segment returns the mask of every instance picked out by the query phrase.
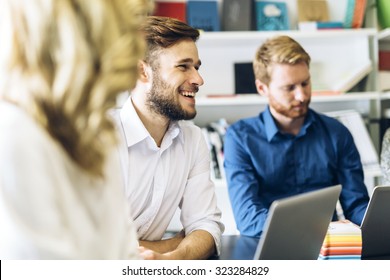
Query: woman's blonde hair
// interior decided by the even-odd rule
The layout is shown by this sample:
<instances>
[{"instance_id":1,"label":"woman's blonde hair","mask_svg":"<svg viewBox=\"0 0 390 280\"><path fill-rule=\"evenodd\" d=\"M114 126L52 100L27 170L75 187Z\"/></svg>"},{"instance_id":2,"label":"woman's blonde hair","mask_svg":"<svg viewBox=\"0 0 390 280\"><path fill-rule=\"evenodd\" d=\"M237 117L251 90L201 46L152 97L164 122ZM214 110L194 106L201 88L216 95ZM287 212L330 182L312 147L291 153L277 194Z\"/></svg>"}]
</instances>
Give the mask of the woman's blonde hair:
<instances>
[{"instance_id":1,"label":"woman's blonde hair","mask_svg":"<svg viewBox=\"0 0 390 280\"><path fill-rule=\"evenodd\" d=\"M107 111L115 106L117 94L134 86L137 76L137 62L144 54L145 43L139 28L145 17L152 9L154 2L147 0L0 0L0 99L6 100L21 107L46 129L53 138L60 143L70 157L83 169L94 176L102 176L104 163L108 150L116 141L113 125L108 116Z\"/></svg>"}]
</instances>

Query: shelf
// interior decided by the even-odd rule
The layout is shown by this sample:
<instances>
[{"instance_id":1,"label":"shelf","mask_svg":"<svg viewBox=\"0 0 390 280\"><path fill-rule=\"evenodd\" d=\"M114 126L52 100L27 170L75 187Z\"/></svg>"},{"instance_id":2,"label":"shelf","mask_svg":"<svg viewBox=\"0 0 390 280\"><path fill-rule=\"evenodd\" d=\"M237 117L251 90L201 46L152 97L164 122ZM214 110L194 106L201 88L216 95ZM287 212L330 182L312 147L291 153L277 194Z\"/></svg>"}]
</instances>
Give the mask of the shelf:
<instances>
[{"instance_id":1,"label":"shelf","mask_svg":"<svg viewBox=\"0 0 390 280\"><path fill-rule=\"evenodd\" d=\"M229 106L252 105L263 105L268 103L268 99L257 94L233 94L229 95L220 96L212 97L200 97L196 99L197 106ZM363 93L348 93L337 95L320 95L316 96L314 93L312 96L312 102L331 102L348 101L369 100L373 100L390 97L390 93L370 92L365 92Z\"/></svg>"},{"instance_id":2,"label":"shelf","mask_svg":"<svg viewBox=\"0 0 390 280\"><path fill-rule=\"evenodd\" d=\"M375 50L378 31L373 28L367 29L355 29L329 30L305 32L301 31L254 31L210 32L202 33L197 44L202 62L200 72L206 83L200 88L199 95L204 96L211 94L235 93L234 63L252 62L257 49L267 38L282 34L290 36L299 42L312 57L310 68L312 78L312 87L314 91L324 90L349 91L365 77L370 75L374 72L377 59ZM367 80L365 91L377 90L374 84L370 84L371 79Z\"/></svg>"},{"instance_id":3,"label":"shelf","mask_svg":"<svg viewBox=\"0 0 390 280\"><path fill-rule=\"evenodd\" d=\"M279 35L286 35L298 39L320 39L324 38L326 39L343 38L347 37L348 38L359 36L375 36L379 32L374 28L363 28L359 29L351 29L329 30L303 31L296 30L274 31L232 31L210 32L202 32L200 36L200 40L204 40L211 44L218 43L222 43L236 41L234 40L241 42L241 40L264 40L271 37Z\"/></svg>"},{"instance_id":4,"label":"shelf","mask_svg":"<svg viewBox=\"0 0 390 280\"><path fill-rule=\"evenodd\" d=\"M378 40L383 41L390 41L390 28L385 28L387 29L384 29L380 31L379 30L378 36Z\"/></svg>"},{"instance_id":5,"label":"shelf","mask_svg":"<svg viewBox=\"0 0 390 280\"><path fill-rule=\"evenodd\" d=\"M234 122L239 119L258 115L268 104L268 99L257 94L241 94L239 95L232 94L221 97L196 97L197 116L193 121L200 126L204 126L211 122L223 118L230 123ZM348 93L337 95L312 95L310 107L319 112L325 112L347 110L356 110L363 116L376 121L381 118L382 114L381 105L381 100L390 100L390 93L372 92L363 92L359 93ZM376 145L377 149L380 140L378 138Z\"/></svg>"}]
</instances>

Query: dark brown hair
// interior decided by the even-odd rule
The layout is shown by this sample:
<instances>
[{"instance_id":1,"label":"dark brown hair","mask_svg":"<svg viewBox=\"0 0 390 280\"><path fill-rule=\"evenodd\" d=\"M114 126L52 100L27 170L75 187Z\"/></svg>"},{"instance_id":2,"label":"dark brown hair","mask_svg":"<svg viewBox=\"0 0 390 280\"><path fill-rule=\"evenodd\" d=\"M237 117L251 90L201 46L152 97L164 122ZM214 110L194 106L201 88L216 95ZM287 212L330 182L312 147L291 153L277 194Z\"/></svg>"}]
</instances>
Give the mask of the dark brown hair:
<instances>
[{"instance_id":1,"label":"dark brown hair","mask_svg":"<svg viewBox=\"0 0 390 280\"><path fill-rule=\"evenodd\" d=\"M146 52L145 61L149 64L154 61L156 57L161 49L168 48L173 45L183 40L191 40L195 42L198 40L200 34L198 30L177 19L167 17L155 16L149 16L146 21L141 30L145 37L147 44L147 50Z\"/></svg>"}]
</instances>

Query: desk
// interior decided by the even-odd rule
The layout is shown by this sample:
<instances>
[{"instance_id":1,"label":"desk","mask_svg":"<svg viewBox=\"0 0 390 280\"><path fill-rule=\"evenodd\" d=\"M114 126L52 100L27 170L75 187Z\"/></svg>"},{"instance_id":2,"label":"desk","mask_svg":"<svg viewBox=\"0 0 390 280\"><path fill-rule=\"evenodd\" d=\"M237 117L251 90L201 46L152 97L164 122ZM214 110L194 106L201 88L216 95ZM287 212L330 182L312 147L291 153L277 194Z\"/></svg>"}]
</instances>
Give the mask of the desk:
<instances>
[{"instance_id":1,"label":"desk","mask_svg":"<svg viewBox=\"0 0 390 280\"><path fill-rule=\"evenodd\" d=\"M255 254L259 240L259 238L245 236L239 235L223 235L221 241L221 252L220 256L212 256L209 260L253 260L253 257ZM368 260L390 260L390 254L385 256L381 256L368 258L362 258Z\"/></svg>"},{"instance_id":2,"label":"desk","mask_svg":"<svg viewBox=\"0 0 390 280\"><path fill-rule=\"evenodd\" d=\"M214 256L209 259L216 260L252 260L255 254L257 246L259 239L257 238L239 235L223 235L221 241L221 252L220 256Z\"/></svg>"}]
</instances>

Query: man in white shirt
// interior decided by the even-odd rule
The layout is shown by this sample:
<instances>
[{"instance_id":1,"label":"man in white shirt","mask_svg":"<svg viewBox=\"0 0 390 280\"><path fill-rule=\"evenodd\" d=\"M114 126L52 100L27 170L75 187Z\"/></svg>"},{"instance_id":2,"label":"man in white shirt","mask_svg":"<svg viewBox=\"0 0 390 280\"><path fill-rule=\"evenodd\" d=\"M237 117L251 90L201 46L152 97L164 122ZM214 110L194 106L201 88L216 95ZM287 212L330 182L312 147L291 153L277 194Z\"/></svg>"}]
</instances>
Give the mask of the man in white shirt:
<instances>
[{"instance_id":1,"label":"man in white shirt","mask_svg":"<svg viewBox=\"0 0 390 280\"><path fill-rule=\"evenodd\" d=\"M196 116L195 95L204 81L198 72L201 63L195 43L199 36L199 31L178 20L161 17L149 17L142 31L146 37L147 49L145 59L139 62L139 77L135 88L122 108L116 112L115 118L126 143L121 152L123 172L126 184L126 196L130 204L132 217L137 227L141 253L145 259L205 259L214 254L218 254L220 249L220 240L224 227L220 221L221 213L217 206L214 185L210 179L210 158L206 143L199 127L183 120L191 120ZM184 230L171 239L161 240L178 207L181 208L181 221Z\"/></svg>"}]
</instances>

